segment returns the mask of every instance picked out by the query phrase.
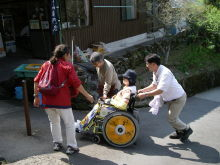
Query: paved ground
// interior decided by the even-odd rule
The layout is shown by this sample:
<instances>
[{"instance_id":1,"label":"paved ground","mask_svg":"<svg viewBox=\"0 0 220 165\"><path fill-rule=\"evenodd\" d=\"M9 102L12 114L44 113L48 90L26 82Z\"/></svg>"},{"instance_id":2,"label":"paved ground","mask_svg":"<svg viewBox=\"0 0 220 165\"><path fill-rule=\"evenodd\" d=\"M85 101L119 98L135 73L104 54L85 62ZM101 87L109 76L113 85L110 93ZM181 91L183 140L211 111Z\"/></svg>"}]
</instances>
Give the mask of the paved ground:
<instances>
[{"instance_id":1,"label":"paved ground","mask_svg":"<svg viewBox=\"0 0 220 165\"><path fill-rule=\"evenodd\" d=\"M0 101L0 155L4 157L10 162L14 162L15 165L34 164L63 165L67 164L78 165L84 165L88 164L93 165L132 165L136 164L141 165L169 165L183 165L188 164L192 165L197 164L220 164L219 152L220 150L220 141L219 143L220 131L219 121L220 113L220 87L201 93L189 98L185 107L181 115L182 120L190 124L194 132L190 138L191 142L183 145L179 140L171 140L168 137L172 130L166 120L166 105L161 109L158 116L153 116L149 113L147 108L140 109L140 116L141 120L140 125L141 129L137 144L123 149L111 147L104 142L98 145L91 142L88 138L77 135L77 139L80 147L80 153L72 156L67 156L64 152L53 152L51 148L51 138L48 120L43 110L32 108L30 111L33 136L27 136L26 133L22 103L16 100L4 101ZM75 119L81 119L86 113L86 112L74 111Z\"/></svg>"}]
</instances>

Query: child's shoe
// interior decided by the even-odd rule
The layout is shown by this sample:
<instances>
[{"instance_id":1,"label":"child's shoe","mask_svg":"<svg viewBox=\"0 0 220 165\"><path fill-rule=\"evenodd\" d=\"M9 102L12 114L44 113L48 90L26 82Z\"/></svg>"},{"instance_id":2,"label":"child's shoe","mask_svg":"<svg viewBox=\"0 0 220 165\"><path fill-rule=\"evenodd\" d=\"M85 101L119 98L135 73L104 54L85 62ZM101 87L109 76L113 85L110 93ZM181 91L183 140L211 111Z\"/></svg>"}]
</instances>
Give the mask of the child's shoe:
<instances>
[{"instance_id":1,"label":"child's shoe","mask_svg":"<svg viewBox=\"0 0 220 165\"><path fill-rule=\"evenodd\" d=\"M79 123L82 121L78 120L77 121L76 123L75 121L75 131L78 133L82 132L83 129L81 124Z\"/></svg>"}]
</instances>

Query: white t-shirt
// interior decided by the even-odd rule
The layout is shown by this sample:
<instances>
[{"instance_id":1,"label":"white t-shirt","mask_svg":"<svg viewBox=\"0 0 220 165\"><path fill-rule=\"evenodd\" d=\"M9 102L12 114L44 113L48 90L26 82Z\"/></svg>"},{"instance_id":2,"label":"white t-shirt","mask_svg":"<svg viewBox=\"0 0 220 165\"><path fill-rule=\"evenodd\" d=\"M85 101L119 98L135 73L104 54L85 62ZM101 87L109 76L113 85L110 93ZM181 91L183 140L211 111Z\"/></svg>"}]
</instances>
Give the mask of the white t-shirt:
<instances>
[{"instance_id":1,"label":"white t-shirt","mask_svg":"<svg viewBox=\"0 0 220 165\"><path fill-rule=\"evenodd\" d=\"M131 91L132 94L136 94L137 90L136 86L127 86L129 87L124 87L123 90L126 89L132 90Z\"/></svg>"},{"instance_id":2,"label":"white t-shirt","mask_svg":"<svg viewBox=\"0 0 220 165\"><path fill-rule=\"evenodd\" d=\"M156 73L153 73L153 80L152 84L153 84L157 85L157 89L159 89L163 91L163 93L161 95L164 101L169 101L180 98L181 97L185 94L185 92L181 85L179 84L171 71L166 67L162 65L160 65Z\"/></svg>"}]
</instances>

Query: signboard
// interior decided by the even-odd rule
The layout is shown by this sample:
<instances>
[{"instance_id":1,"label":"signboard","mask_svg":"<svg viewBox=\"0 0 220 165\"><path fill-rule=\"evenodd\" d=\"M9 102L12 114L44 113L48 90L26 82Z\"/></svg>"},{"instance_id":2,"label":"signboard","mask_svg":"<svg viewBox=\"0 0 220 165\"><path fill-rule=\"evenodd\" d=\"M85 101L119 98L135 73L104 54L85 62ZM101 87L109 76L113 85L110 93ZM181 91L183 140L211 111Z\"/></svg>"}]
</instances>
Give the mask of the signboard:
<instances>
[{"instance_id":1,"label":"signboard","mask_svg":"<svg viewBox=\"0 0 220 165\"><path fill-rule=\"evenodd\" d=\"M49 29L49 22L47 21L41 21L41 28L44 29Z\"/></svg>"},{"instance_id":2,"label":"signboard","mask_svg":"<svg viewBox=\"0 0 220 165\"><path fill-rule=\"evenodd\" d=\"M40 29L40 21L38 20L31 20L29 21L30 25L30 29Z\"/></svg>"}]
</instances>

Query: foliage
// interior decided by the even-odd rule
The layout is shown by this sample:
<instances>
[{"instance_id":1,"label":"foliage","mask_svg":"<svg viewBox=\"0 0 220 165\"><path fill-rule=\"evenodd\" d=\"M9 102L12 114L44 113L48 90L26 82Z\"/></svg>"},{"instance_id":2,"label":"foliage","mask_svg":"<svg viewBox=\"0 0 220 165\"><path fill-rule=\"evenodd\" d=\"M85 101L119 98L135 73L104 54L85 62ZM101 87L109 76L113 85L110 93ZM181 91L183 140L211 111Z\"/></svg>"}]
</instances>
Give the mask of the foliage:
<instances>
[{"instance_id":1,"label":"foliage","mask_svg":"<svg viewBox=\"0 0 220 165\"><path fill-rule=\"evenodd\" d=\"M181 57L179 60L180 64L177 67L179 70L185 73L188 72L195 72L201 70L206 70L211 69L216 67L220 67L220 54L216 53L211 49L209 49L197 44L191 44L184 50L182 50L182 54L179 56Z\"/></svg>"},{"instance_id":2,"label":"foliage","mask_svg":"<svg viewBox=\"0 0 220 165\"><path fill-rule=\"evenodd\" d=\"M175 31L181 31L186 28L186 20L192 15L192 11L196 11L191 3L191 1L187 0L140 0L138 5L139 11L144 12L146 13L146 17L149 18L153 19L153 22L157 22L158 23L164 27L164 37L159 40L155 41L158 46L160 49L160 54L165 57L164 59L166 65L168 62L171 48L172 48L173 41L175 41L176 35Z\"/></svg>"},{"instance_id":3,"label":"foliage","mask_svg":"<svg viewBox=\"0 0 220 165\"><path fill-rule=\"evenodd\" d=\"M150 17L156 21L161 24L166 28L170 28L170 26L172 26L181 22L189 18L192 14L192 11L194 14L196 10L197 12L201 9L196 9L195 11L195 8L198 8L199 5L195 5L192 1L188 0L139 0L138 3L138 11L143 12L147 14L147 17Z\"/></svg>"},{"instance_id":4,"label":"foliage","mask_svg":"<svg viewBox=\"0 0 220 165\"><path fill-rule=\"evenodd\" d=\"M218 0L205 0L206 5L207 4L210 4L218 8L220 8L220 1Z\"/></svg>"},{"instance_id":5,"label":"foliage","mask_svg":"<svg viewBox=\"0 0 220 165\"><path fill-rule=\"evenodd\" d=\"M220 10L216 7L212 5L205 5L201 11L203 11L198 15L194 14L189 21L192 31L191 35L189 37L193 43L196 40L201 42L204 47L211 48L209 47L215 48L215 51L220 53Z\"/></svg>"}]
</instances>

